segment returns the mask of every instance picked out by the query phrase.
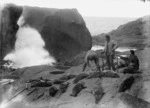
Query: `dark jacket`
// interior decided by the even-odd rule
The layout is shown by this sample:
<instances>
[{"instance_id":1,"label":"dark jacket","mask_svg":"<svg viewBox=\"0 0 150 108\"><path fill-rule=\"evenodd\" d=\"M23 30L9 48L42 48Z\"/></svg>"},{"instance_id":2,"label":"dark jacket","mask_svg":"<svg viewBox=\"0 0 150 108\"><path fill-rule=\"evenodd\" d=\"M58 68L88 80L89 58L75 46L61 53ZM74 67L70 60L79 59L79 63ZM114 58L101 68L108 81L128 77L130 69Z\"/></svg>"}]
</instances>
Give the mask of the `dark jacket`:
<instances>
[{"instance_id":1,"label":"dark jacket","mask_svg":"<svg viewBox=\"0 0 150 108\"><path fill-rule=\"evenodd\" d=\"M137 56L135 55L130 54L128 57L122 57L120 58L126 61L127 61L129 67L131 64L133 67L134 68L138 70L139 68L139 60Z\"/></svg>"}]
</instances>

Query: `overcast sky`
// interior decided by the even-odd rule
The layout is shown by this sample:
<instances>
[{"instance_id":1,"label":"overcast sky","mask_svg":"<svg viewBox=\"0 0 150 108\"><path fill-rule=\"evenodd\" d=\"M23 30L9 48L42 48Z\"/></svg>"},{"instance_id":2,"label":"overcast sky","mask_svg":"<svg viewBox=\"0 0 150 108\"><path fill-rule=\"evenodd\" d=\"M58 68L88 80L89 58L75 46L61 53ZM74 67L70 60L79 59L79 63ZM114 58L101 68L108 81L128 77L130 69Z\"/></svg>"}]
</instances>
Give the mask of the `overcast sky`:
<instances>
[{"instance_id":1,"label":"overcast sky","mask_svg":"<svg viewBox=\"0 0 150 108\"><path fill-rule=\"evenodd\" d=\"M106 17L141 17L146 15L150 15L150 2L144 2L146 3L139 1L141 0L0 0L1 4L8 3L12 3L20 5L38 6L41 7L58 8L77 8L81 15L84 16L89 16Z\"/></svg>"}]
</instances>

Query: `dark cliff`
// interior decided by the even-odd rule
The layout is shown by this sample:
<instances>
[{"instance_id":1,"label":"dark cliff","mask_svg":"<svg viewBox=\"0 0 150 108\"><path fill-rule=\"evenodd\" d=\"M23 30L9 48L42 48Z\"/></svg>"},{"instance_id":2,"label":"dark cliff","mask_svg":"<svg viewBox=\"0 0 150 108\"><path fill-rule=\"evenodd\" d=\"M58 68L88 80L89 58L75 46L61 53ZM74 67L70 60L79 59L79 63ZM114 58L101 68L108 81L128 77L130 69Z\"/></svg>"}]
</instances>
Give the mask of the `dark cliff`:
<instances>
[{"instance_id":1,"label":"dark cliff","mask_svg":"<svg viewBox=\"0 0 150 108\"><path fill-rule=\"evenodd\" d=\"M18 27L17 22L20 16L23 16L24 22L22 26L26 26L27 25L32 27L38 30L42 37L45 42L45 48L50 54L56 58L56 60L65 61L75 56L81 52L86 51L90 49L92 45L92 40L91 35L87 28L83 19L76 9L57 9L49 8L29 7L28 6L22 7L12 5L8 5L3 11L3 18L4 20L1 25L2 27L1 35L0 37L2 41L1 42L1 47L0 45L1 53L1 58L2 58L11 51L14 47L16 38L15 35L18 29Z\"/></svg>"},{"instance_id":2,"label":"dark cliff","mask_svg":"<svg viewBox=\"0 0 150 108\"><path fill-rule=\"evenodd\" d=\"M1 25L0 29L1 27L0 34L0 59L2 60L4 56L8 53L14 48L16 39L16 36L15 36L19 27L17 24L17 22L23 10L23 8L22 7L11 4L7 5L2 11L1 16L1 22L0 27Z\"/></svg>"}]
</instances>

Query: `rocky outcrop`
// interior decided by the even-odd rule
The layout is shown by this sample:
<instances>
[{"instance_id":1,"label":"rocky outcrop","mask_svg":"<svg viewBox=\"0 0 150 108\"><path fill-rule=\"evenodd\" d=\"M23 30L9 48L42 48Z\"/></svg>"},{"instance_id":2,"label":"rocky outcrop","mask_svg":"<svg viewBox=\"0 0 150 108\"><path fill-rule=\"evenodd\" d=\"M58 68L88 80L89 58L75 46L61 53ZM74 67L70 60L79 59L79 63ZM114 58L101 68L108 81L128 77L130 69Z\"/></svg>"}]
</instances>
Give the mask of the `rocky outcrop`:
<instances>
[{"instance_id":1,"label":"rocky outcrop","mask_svg":"<svg viewBox=\"0 0 150 108\"><path fill-rule=\"evenodd\" d=\"M129 22L123 25L120 25L117 29L112 31L108 33L114 40L117 40L120 46L129 47L134 47L140 49L138 48L143 49L144 47L148 47L150 46L149 43L150 38L149 40L150 33L149 28L150 30L150 16L147 16L140 18L134 21ZM105 39L105 34L99 34L101 35L94 36L92 42L93 40L93 45L104 45Z\"/></svg>"},{"instance_id":2,"label":"rocky outcrop","mask_svg":"<svg viewBox=\"0 0 150 108\"><path fill-rule=\"evenodd\" d=\"M0 28L1 28L0 33L0 59L2 60L5 55L11 52L11 51L14 47L16 39L16 33L19 28L19 25L18 27L17 22L23 10L24 9L20 6L18 6L11 4L7 5L1 12L1 19L0 17L1 21Z\"/></svg>"},{"instance_id":3,"label":"rocky outcrop","mask_svg":"<svg viewBox=\"0 0 150 108\"><path fill-rule=\"evenodd\" d=\"M18 29L18 27L17 22L20 16L23 16L23 21L24 19L22 26L30 26L38 30L42 37L45 42L45 49L60 62L70 59L78 54L83 51L86 51L90 49L92 44L91 40L92 41L90 33L86 27L85 23L82 17L78 12L76 9L56 9L48 8L30 7L26 6L22 8L17 6L12 5L8 5L8 7L4 7L6 8L3 10L7 12L3 12L4 21L2 21L2 26L6 27L2 27L1 38L3 38L1 44L0 48L1 50L1 58L2 58L13 49L15 42L16 38L15 36Z\"/></svg>"}]
</instances>

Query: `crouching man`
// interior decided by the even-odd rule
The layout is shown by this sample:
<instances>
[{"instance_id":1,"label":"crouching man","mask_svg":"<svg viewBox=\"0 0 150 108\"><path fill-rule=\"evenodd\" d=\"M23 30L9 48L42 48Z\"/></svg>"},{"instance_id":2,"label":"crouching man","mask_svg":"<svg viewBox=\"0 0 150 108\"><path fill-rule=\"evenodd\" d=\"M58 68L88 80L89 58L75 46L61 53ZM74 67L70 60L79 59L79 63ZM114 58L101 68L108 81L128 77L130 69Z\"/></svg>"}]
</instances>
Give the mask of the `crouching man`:
<instances>
[{"instance_id":1,"label":"crouching man","mask_svg":"<svg viewBox=\"0 0 150 108\"><path fill-rule=\"evenodd\" d=\"M89 68L90 66L89 62L91 61L95 61L94 62L96 66L100 73L101 71L101 69L100 68L98 55L95 51L91 50L89 50L86 54L84 61L85 62L83 66L83 70L82 70L83 72L88 64Z\"/></svg>"},{"instance_id":2,"label":"crouching man","mask_svg":"<svg viewBox=\"0 0 150 108\"><path fill-rule=\"evenodd\" d=\"M128 66L124 69L123 73L134 73L138 71L139 69L139 60L137 56L135 54L134 50L130 50L130 55L128 57L124 57L120 56L120 58L126 61L127 65Z\"/></svg>"}]
</instances>

